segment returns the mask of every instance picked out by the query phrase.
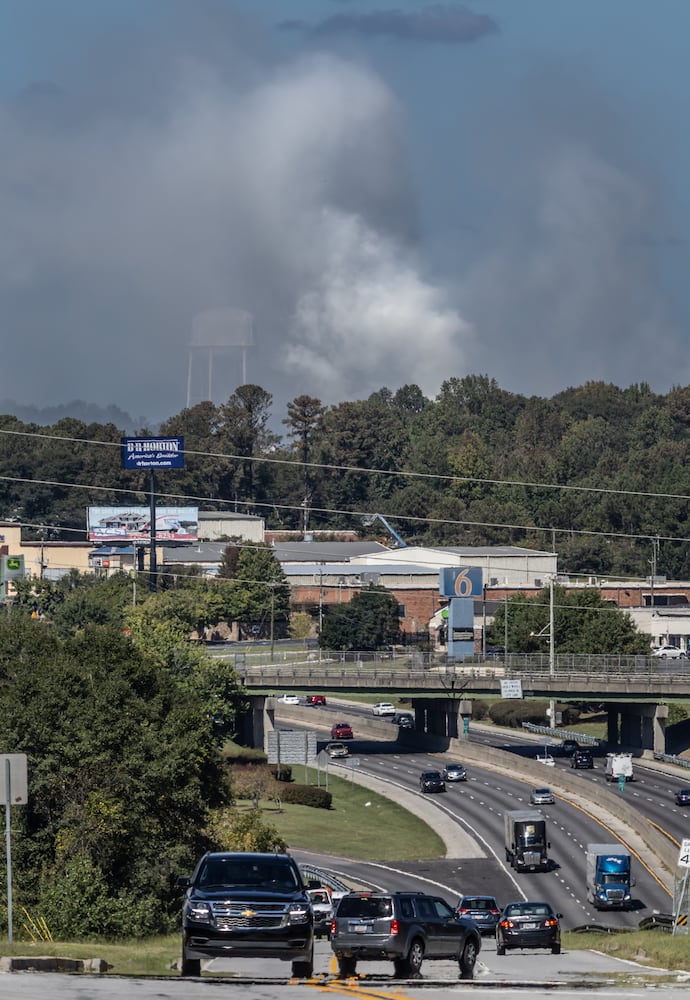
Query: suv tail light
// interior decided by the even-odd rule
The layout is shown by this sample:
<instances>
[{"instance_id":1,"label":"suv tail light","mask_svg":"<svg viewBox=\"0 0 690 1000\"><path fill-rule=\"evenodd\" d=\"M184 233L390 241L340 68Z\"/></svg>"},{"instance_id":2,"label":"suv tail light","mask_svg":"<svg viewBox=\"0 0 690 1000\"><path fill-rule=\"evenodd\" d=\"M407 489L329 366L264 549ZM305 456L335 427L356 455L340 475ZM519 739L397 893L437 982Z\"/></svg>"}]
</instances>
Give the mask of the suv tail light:
<instances>
[{"instance_id":1,"label":"suv tail light","mask_svg":"<svg viewBox=\"0 0 690 1000\"><path fill-rule=\"evenodd\" d=\"M332 938L336 935L336 921L337 920L333 919L330 922L330 932Z\"/></svg>"},{"instance_id":2,"label":"suv tail light","mask_svg":"<svg viewBox=\"0 0 690 1000\"><path fill-rule=\"evenodd\" d=\"M399 922L396 918L392 918L390 926L390 933L392 936L398 934L400 929Z\"/></svg>"}]
</instances>

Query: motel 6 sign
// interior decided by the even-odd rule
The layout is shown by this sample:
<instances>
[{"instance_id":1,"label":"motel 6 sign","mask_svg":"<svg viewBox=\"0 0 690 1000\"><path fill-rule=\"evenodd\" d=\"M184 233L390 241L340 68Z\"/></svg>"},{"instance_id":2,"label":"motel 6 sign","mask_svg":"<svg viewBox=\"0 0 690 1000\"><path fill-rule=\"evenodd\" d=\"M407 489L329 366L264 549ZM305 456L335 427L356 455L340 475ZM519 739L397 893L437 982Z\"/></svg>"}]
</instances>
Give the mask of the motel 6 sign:
<instances>
[{"instance_id":1,"label":"motel 6 sign","mask_svg":"<svg viewBox=\"0 0 690 1000\"><path fill-rule=\"evenodd\" d=\"M483 574L481 569L476 567L445 567L439 571L439 588L440 596L449 598L448 611L448 656L459 658L474 655L474 600L483 596Z\"/></svg>"}]
</instances>

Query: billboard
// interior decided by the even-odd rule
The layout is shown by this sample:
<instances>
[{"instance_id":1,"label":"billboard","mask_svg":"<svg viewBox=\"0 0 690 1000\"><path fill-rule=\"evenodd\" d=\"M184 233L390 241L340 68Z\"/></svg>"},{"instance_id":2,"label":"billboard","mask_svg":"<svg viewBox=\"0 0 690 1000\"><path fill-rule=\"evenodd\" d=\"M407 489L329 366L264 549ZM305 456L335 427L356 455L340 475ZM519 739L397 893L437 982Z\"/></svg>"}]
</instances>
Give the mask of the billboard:
<instances>
[{"instance_id":1,"label":"billboard","mask_svg":"<svg viewBox=\"0 0 690 1000\"><path fill-rule=\"evenodd\" d=\"M132 438L121 438L122 450L122 464L124 469L179 469L184 467L184 443L182 437Z\"/></svg>"},{"instance_id":2,"label":"billboard","mask_svg":"<svg viewBox=\"0 0 690 1000\"><path fill-rule=\"evenodd\" d=\"M87 530L89 540L94 542L127 544L133 542L145 542L150 540L150 508L142 506L138 507L106 506L104 507L89 507L87 511ZM198 541L198 507L179 507L157 506L156 511L156 541Z\"/></svg>"}]
</instances>

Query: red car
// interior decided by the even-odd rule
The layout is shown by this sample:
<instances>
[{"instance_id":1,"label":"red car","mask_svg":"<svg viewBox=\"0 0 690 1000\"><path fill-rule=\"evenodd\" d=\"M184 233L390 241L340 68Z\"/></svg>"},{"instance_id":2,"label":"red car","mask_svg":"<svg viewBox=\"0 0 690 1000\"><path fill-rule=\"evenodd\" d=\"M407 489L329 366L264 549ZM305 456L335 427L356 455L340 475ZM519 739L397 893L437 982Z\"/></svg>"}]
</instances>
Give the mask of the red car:
<instances>
[{"instance_id":1,"label":"red car","mask_svg":"<svg viewBox=\"0 0 690 1000\"><path fill-rule=\"evenodd\" d=\"M338 722L333 725L331 729L331 738L335 740L353 739L353 732L349 723L343 722Z\"/></svg>"},{"instance_id":2,"label":"red car","mask_svg":"<svg viewBox=\"0 0 690 1000\"><path fill-rule=\"evenodd\" d=\"M327 702L326 701L326 696L321 694L314 694L306 696L306 705L319 706L325 706Z\"/></svg>"}]
</instances>

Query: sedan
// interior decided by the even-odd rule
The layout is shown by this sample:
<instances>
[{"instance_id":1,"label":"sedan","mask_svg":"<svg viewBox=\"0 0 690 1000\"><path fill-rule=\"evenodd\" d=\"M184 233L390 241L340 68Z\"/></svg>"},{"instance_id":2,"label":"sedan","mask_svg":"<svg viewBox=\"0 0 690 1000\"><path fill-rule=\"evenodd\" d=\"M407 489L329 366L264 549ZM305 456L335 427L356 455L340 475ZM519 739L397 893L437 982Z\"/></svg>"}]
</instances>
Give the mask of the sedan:
<instances>
[{"instance_id":1,"label":"sedan","mask_svg":"<svg viewBox=\"0 0 690 1000\"><path fill-rule=\"evenodd\" d=\"M298 705L300 704L299 697L293 694L284 694L278 699L281 704Z\"/></svg>"},{"instance_id":2,"label":"sedan","mask_svg":"<svg viewBox=\"0 0 690 1000\"><path fill-rule=\"evenodd\" d=\"M450 782L463 781L467 781L467 775L465 767L459 763L452 763L452 762L445 765L442 772L443 779Z\"/></svg>"},{"instance_id":3,"label":"sedan","mask_svg":"<svg viewBox=\"0 0 690 1000\"><path fill-rule=\"evenodd\" d=\"M499 907L494 896L464 896L459 899L455 909L455 916L472 919L482 933L494 933L501 913L500 907Z\"/></svg>"},{"instance_id":4,"label":"sedan","mask_svg":"<svg viewBox=\"0 0 690 1000\"><path fill-rule=\"evenodd\" d=\"M538 787L532 789L530 795L530 804L535 805L554 804L554 797L553 793L549 787Z\"/></svg>"},{"instance_id":5,"label":"sedan","mask_svg":"<svg viewBox=\"0 0 690 1000\"><path fill-rule=\"evenodd\" d=\"M535 760L547 766L551 767L555 767L555 761L552 755L548 754L545 749L542 756L537 755Z\"/></svg>"},{"instance_id":6,"label":"sedan","mask_svg":"<svg viewBox=\"0 0 690 1000\"><path fill-rule=\"evenodd\" d=\"M420 776L420 791L425 794L431 792L446 792L446 787L442 776L439 771L424 771Z\"/></svg>"},{"instance_id":7,"label":"sedan","mask_svg":"<svg viewBox=\"0 0 690 1000\"><path fill-rule=\"evenodd\" d=\"M391 723L403 729L415 729L415 719L411 712L398 712L390 718Z\"/></svg>"},{"instance_id":8,"label":"sedan","mask_svg":"<svg viewBox=\"0 0 690 1000\"><path fill-rule=\"evenodd\" d=\"M496 954L501 957L508 950L520 948L549 948L553 954L560 954L561 948L560 926L559 921L562 914L556 913L548 903L544 902L521 901L508 904L504 909L496 927Z\"/></svg>"},{"instance_id":9,"label":"sedan","mask_svg":"<svg viewBox=\"0 0 690 1000\"><path fill-rule=\"evenodd\" d=\"M353 730L349 723L345 722L336 722L331 729L331 739L334 740L353 739Z\"/></svg>"},{"instance_id":10,"label":"sedan","mask_svg":"<svg viewBox=\"0 0 690 1000\"><path fill-rule=\"evenodd\" d=\"M686 652L678 647L672 645L666 644L653 649L651 656L663 658L686 658Z\"/></svg>"},{"instance_id":11,"label":"sedan","mask_svg":"<svg viewBox=\"0 0 690 1000\"><path fill-rule=\"evenodd\" d=\"M340 742L330 742L326 748L326 752L330 758L335 759L347 757L349 754L349 750L346 745Z\"/></svg>"},{"instance_id":12,"label":"sedan","mask_svg":"<svg viewBox=\"0 0 690 1000\"><path fill-rule=\"evenodd\" d=\"M396 714L396 710L393 704L386 702L375 703L372 709L373 715L376 716L393 716Z\"/></svg>"},{"instance_id":13,"label":"sedan","mask_svg":"<svg viewBox=\"0 0 690 1000\"><path fill-rule=\"evenodd\" d=\"M675 800L677 805L682 806L690 805L690 788L679 789L675 794Z\"/></svg>"}]
</instances>

